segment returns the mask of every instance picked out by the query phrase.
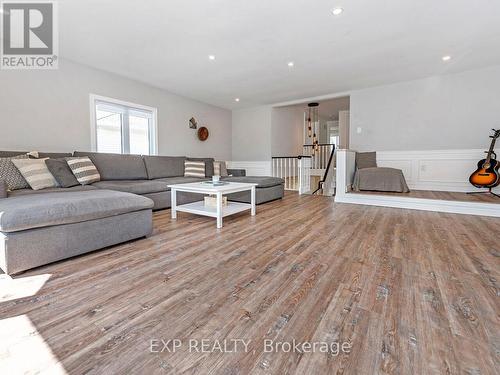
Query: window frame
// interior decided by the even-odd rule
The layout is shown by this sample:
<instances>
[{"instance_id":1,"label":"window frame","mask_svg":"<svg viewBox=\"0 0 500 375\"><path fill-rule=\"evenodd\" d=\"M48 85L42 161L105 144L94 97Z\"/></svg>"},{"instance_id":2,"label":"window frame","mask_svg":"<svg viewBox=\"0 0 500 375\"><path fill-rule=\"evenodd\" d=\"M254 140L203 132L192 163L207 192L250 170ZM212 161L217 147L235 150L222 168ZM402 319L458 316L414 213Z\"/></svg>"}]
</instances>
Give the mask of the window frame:
<instances>
[{"instance_id":1,"label":"window frame","mask_svg":"<svg viewBox=\"0 0 500 375\"><path fill-rule=\"evenodd\" d=\"M89 94L90 110L91 151L97 152L97 125L96 108L97 102L105 102L111 105L115 104L124 107L151 112L152 114L152 123L149 130L150 134L149 138L149 143L150 155L158 155L158 123L157 108L113 98L103 96L94 94ZM129 138L129 134L122 134L122 146L124 145L123 140ZM124 122L128 123L128 116L124 116ZM126 154L124 149L122 154ZM127 123L126 128L128 129Z\"/></svg>"}]
</instances>

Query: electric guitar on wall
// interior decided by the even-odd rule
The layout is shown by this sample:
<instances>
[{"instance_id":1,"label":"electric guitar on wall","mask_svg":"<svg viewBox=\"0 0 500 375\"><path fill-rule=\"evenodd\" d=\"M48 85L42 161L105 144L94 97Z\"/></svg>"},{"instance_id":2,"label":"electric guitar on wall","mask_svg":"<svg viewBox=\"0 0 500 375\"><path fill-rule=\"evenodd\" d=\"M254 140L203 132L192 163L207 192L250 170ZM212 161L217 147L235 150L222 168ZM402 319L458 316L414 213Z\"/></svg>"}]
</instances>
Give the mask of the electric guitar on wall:
<instances>
[{"instance_id":1,"label":"electric guitar on wall","mask_svg":"<svg viewBox=\"0 0 500 375\"><path fill-rule=\"evenodd\" d=\"M494 135L489 137L492 138L491 145L488 152L487 150L487 158L479 161L478 165L478 169L471 175L469 179L470 183L476 187L481 188L488 188L490 189L500 185L500 175L499 171L500 167L500 162L494 159L498 156L494 153L494 150L496 139L500 137L500 130L491 129L494 131Z\"/></svg>"}]
</instances>

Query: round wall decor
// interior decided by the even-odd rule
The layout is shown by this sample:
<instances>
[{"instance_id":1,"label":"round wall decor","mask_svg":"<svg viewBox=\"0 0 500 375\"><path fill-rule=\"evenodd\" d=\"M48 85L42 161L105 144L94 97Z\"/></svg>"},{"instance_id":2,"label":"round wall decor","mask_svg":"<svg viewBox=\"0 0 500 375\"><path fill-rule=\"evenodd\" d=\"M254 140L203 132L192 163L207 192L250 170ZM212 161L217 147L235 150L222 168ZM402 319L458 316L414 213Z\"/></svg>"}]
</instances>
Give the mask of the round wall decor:
<instances>
[{"instance_id":1,"label":"round wall decor","mask_svg":"<svg viewBox=\"0 0 500 375\"><path fill-rule=\"evenodd\" d=\"M205 127L200 127L197 132L199 140L201 141L205 141L209 136L209 132L207 128Z\"/></svg>"}]
</instances>

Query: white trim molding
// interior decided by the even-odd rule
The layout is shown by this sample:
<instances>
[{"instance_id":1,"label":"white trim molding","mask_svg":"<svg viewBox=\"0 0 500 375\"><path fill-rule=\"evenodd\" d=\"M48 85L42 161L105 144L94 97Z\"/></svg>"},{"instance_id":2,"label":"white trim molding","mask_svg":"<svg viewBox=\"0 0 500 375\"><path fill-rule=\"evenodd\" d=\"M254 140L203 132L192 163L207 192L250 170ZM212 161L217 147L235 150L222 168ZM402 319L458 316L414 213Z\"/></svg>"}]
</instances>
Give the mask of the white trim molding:
<instances>
[{"instance_id":1,"label":"white trim molding","mask_svg":"<svg viewBox=\"0 0 500 375\"><path fill-rule=\"evenodd\" d=\"M226 166L230 169L246 169L246 175L251 176L271 176L272 174L271 161L228 161Z\"/></svg>"},{"instance_id":2,"label":"white trim molding","mask_svg":"<svg viewBox=\"0 0 500 375\"><path fill-rule=\"evenodd\" d=\"M340 194L335 197L335 202L387 207L408 209L441 212L462 214L497 217L500 217L500 204L490 203L485 203L458 201L452 201L433 199L412 198L401 196L390 196L356 193Z\"/></svg>"},{"instance_id":3,"label":"white trim molding","mask_svg":"<svg viewBox=\"0 0 500 375\"><path fill-rule=\"evenodd\" d=\"M469 176L474 172L477 167L477 162L485 157L484 150L476 149L463 149L459 150L436 150L414 151L383 151L377 152L377 164L381 167L390 167L397 168L402 170L410 189L419 190L425 190L459 192L468 192L477 190L468 182ZM500 191L499 187L494 191Z\"/></svg>"}]
</instances>

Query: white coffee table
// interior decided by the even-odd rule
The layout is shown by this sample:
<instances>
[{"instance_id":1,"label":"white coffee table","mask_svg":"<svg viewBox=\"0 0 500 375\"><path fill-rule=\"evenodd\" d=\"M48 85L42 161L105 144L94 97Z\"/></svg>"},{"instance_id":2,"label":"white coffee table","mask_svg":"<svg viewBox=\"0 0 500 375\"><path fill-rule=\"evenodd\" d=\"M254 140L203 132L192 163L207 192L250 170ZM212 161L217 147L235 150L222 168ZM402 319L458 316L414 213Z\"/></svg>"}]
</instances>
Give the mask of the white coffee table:
<instances>
[{"instance_id":1,"label":"white coffee table","mask_svg":"<svg viewBox=\"0 0 500 375\"><path fill-rule=\"evenodd\" d=\"M256 213L255 194L257 184L251 183L243 183L229 182L228 184L217 186L210 184L199 182L194 183L178 184L168 186L171 190L171 217L176 220L178 211L186 212L199 215L213 217L217 219L217 228L222 228L223 222L223 217L235 214L246 210L250 210L253 217ZM186 204L177 205L177 192L185 192L214 195L217 197L217 202L216 207L205 206L204 200ZM228 201L226 206L222 206L222 199L223 195L244 191L251 191L251 204Z\"/></svg>"}]
</instances>

